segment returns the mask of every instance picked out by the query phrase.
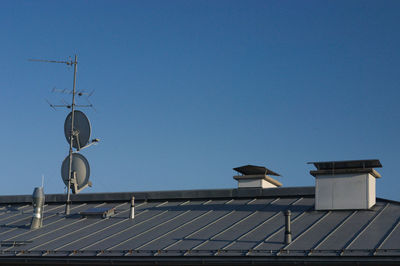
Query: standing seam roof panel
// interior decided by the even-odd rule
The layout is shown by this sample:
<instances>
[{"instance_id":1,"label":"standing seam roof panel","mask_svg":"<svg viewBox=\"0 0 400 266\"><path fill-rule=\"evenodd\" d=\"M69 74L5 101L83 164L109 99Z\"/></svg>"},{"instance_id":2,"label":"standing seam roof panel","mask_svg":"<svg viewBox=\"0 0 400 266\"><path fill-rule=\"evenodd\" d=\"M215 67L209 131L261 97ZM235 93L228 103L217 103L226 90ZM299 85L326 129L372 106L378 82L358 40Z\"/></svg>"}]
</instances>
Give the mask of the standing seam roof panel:
<instances>
[{"instance_id":1,"label":"standing seam roof panel","mask_svg":"<svg viewBox=\"0 0 400 266\"><path fill-rule=\"evenodd\" d=\"M314 201L313 199L303 198L283 198L275 203L272 210L268 209L268 210L273 212L273 219L267 219L268 223L263 223L257 226L249 232L242 236L231 245L229 245L229 249L238 250L248 250L256 248L264 242L265 240L273 235L282 228L282 222L284 219L283 211L287 209L292 209L292 222L304 213L304 211L308 210L313 206L308 204Z\"/></svg>"},{"instance_id":2,"label":"standing seam roof panel","mask_svg":"<svg viewBox=\"0 0 400 266\"><path fill-rule=\"evenodd\" d=\"M169 220L184 212L178 212L170 211L177 207L176 206L184 203L189 201L180 201L178 202L166 202L162 206L151 208L149 215L155 214L154 216L150 216L145 222L138 224L135 223L135 218L132 222L132 225L108 238L104 238L108 241L100 241L91 245L90 246L90 250L106 250L111 248L127 240L132 237L147 231L152 228L157 224L159 224ZM89 249L89 246L83 248L85 250Z\"/></svg>"},{"instance_id":3,"label":"standing seam roof panel","mask_svg":"<svg viewBox=\"0 0 400 266\"><path fill-rule=\"evenodd\" d=\"M156 239L172 231L177 227L182 224L184 224L196 218L206 212L205 210L201 211L188 209L184 208L183 212L180 216L176 216L172 219L165 222L162 226L156 225L156 231L154 228L140 235L134 236L130 239L123 243L119 244L111 249L137 249L142 246L148 243L154 239ZM194 204L198 205L200 202L194 202L192 201L183 207L190 207L190 204ZM154 249L151 245L150 248ZM203 204L206 202L201 202Z\"/></svg>"},{"instance_id":4,"label":"standing seam roof panel","mask_svg":"<svg viewBox=\"0 0 400 266\"><path fill-rule=\"evenodd\" d=\"M42 227L38 229L34 230L29 230L25 235L33 234L36 236L28 238L24 237L26 239L33 242L20 247L13 247L12 250L31 250L40 245L41 246L46 243L66 234L75 228L78 229L83 221L87 219L81 219L77 218L73 219L69 218L65 218L65 216L61 216L59 222L56 224L52 224L52 226L46 227ZM78 205L77 207L76 208L80 209ZM87 205L83 206L86 207ZM101 205L96 205L99 206Z\"/></svg>"},{"instance_id":5,"label":"standing seam roof panel","mask_svg":"<svg viewBox=\"0 0 400 266\"><path fill-rule=\"evenodd\" d=\"M60 216L56 213L49 216L44 216L43 223L43 227L40 228L36 230L22 230L22 229L17 232L12 236L7 236L5 240L9 241L18 239L19 240L27 240L31 241L34 238L43 234L49 230L57 229L60 226L59 223L66 219L64 216ZM85 208L88 204L82 204L80 205L71 207L71 210L81 209ZM66 206L64 205L58 205L57 209L58 208L61 208Z\"/></svg>"},{"instance_id":6,"label":"standing seam roof panel","mask_svg":"<svg viewBox=\"0 0 400 266\"><path fill-rule=\"evenodd\" d=\"M392 204L390 204L386 209L382 211L378 217L369 225L368 229L363 232L348 248L351 249L375 249L380 243L382 239L398 220L400 216L400 207Z\"/></svg>"},{"instance_id":7,"label":"standing seam roof panel","mask_svg":"<svg viewBox=\"0 0 400 266\"><path fill-rule=\"evenodd\" d=\"M75 239L79 239L83 236L91 232L93 227L97 225L104 224L105 221L111 218L106 219L100 218L93 218L89 217L89 218L79 216L77 218L80 222L75 224L72 228L67 228L67 230L63 230L62 234L57 237L53 236L51 240L47 241L47 242L33 248L30 250L50 250L48 249L58 250L58 247L63 246L71 242ZM113 204L105 204L101 207L108 208L115 208L117 212L119 211L121 206L127 205L127 203L123 203L116 206ZM119 213L116 214L119 215Z\"/></svg>"},{"instance_id":8,"label":"standing seam roof panel","mask_svg":"<svg viewBox=\"0 0 400 266\"><path fill-rule=\"evenodd\" d=\"M30 224L32 217L32 212L28 215L29 216L14 222L4 225L4 228L6 228L10 230L5 230L0 233L0 239L4 240L5 239L13 238L18 235L20 235L23 231L24 233L30 228ZM60 206L51 206L53 207L48 206L48 207L44 209L44 213L43 224L44 226L46 221L50 219L58 219L57 215L58 214L53 211L60 209Z\"/></svg>"},{"instance_id":9,"label":"standing seam roof panel","mask_svg":"<svg viewBox=\"0 0 400 266\"><path fill-rule=\"evenodd\" d=\"M278 201L279 197L275 199L269 199L263 201L259 199L257 200L257 204L261 204L260 209L256 209L243 218L237 221L230 226L226 228L210 238L205 242L201 245L200 249L209 249L213 250L217 249L221 249L228 245L233 241L237 239L237 235L242 235L248 232L260 223L266 219L268 219L272 214L266 211L270 205Z\"/></svg>"},{"instance_id":10,"label":"standing seam roof panel","mask_svg":"<svg viewBox=\"0 0 400 266\"><path fill-rule=\"evenodd\" d=\"M117 226L113 226L105 233L99 234L95 234L93 237L96 239L90 238L81 243L82 247L79 249L86 252L90 250L94 249L94 246L99 245L104 245L103 243L120 235L132 229L132 228L140 226L145 223L153 219L157 219L169 211L165 210L166 209L160 210L156 210L153 208L157 207L162 206L168 203L167 201L165 202L159 203L154 206L144 210L135 215L135 219L131 220L132 219L127 219L122 223Z\"/></svg>"},{"instance_id":11,"label":"standing seam roof panel","mask_svg":"<svg viewBox=\"0 0 400 266\"><path fill-rule=\"evenodd\" d=\"M205 240L206 240L207 236L213 235L213 230L218 230L218 226L220 222L234 214L239 209L245 204L251 201L249 198L245 200L236 200L230 201L223 205L223 207L215 211L210 214L211 220L210 222L199 227L199 229L185 236L172 245L169 246L168 249L179 250L185 250L193 248ZM223 213L223 215L219 214Z\"/></svg>"},{"instance_id":12,"label":"standing seam roof panel","mask_svg":"<svg viewBox=\"0 0 400 266\"><path fill-rule=\"evenodd\" d=\"M358 212L354 215L344 224L318 247L319 250L341 250L344 248L359 234L360 228L367 226L370 221L385 207L381 203L374 206L373 210Z\"/></svg>"},{"instance_id":13,"label":"standing seam roof panel","mask_svg":"<svg viewBox=\"0 0 400 266\"><path fill-rule=\"evenodd\" d=\"M117 212L117 214L107 219L102 219L102 222L91 226L89 231L86 231L84 236L77 237L75 239L71 237L68 243L62 245L58 245L54 250L79 250L84 247L91 244L95 243L116 232L118 232L123 228L124 224L128 224L129 227L132 221L133 220L127 219L129 214L130 208L130 204L126 204L120 207L122 208ZM147 212L147 208L151 207L156 203L150 204L144 202L135 206L135 219L139 220L143 219L143 215Z\"/></svg>"}]
</instances>

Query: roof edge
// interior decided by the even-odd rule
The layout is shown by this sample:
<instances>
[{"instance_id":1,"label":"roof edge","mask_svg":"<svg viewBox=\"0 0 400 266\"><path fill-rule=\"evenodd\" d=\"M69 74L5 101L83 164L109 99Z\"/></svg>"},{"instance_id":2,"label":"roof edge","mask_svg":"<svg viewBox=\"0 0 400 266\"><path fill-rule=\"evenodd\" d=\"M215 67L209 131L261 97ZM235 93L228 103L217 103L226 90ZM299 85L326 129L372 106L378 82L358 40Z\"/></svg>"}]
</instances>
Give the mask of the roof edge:
<instances>
[{"instance_id":1,"label":"roof edge","mask_svg":"<svg viewBox=\"0 0 400 266\"><path fill-rule=\"evenodd\" d=\"M400 201L392 200L384 198L378 197L376 197L376 201L381 200L379 201L384 201L390 203L400 204Z\"/></svg>"},{"instance_id":2,"label":"roof edge","mask_svg":"<svg viewBox=\"0 0 400 266\"><path fill-rule=\"evenodd\" d=\"M131 197L134 196L136 201L155 200L171 200L194 199L227 198L242 198L265 197L315 196L315 187L282 187L280 188L269 188L265 189L259 188L220 189L187 190L163 191L133 192L122 192L100 193L84 193L75 195L71 195L72 202L103 202L130 201ZM10 195L8 196L0 196L0 204L32 203L32 195ZM46 194L45 203L61 203L66 201L66 194Z\"/></svg>"}]
</instances>

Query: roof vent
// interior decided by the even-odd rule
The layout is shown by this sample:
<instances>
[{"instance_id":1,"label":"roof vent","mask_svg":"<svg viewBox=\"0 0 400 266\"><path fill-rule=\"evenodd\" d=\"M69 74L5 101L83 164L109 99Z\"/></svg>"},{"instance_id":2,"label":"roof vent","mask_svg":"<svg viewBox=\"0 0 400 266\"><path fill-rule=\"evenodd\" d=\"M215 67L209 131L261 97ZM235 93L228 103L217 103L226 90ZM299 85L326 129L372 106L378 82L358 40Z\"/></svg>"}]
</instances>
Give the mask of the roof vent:
<instances>
[{"instance_id":1,"label":"roof vent","mask_svg":"<svg viewBox=\"0 0 400 266\"><path fill-rule=\"evenodd\" d=\"M45 199L44 190L43 192L43 187L36 187L34 190L32 197L33 203L33 207L34 209L30 228L33 230L42 227L43 221L43 214Z\"/></svg>"},{"instance_id":2,"label":"roof vent","mask_svg":"<svg viewBox=\"0 0 400 266\"><path fill-rule=\"evenodd\" d=\"M91 208L81 212L80 211L80 215L85 218L108 218L114 215L115 211L115 209L113 208Z\"/></svg>"},{"instance_id":3,"label":"roof vent","mask_svg":"<svg viewBox=\"0 0 400 266\"><path fill-rule=\"evenodd\" d=\"M376 201L376 194L375 183L376 179L381 177L379 173L372 168L383 167L378 159L371 160L332 161L326 162L309 162L314 165L318 170L311 170L310 174L314 176L316 181L315 192L315 210L321 210L357 209L368 209L375 205Z\"/></svg>"},{"instance_id":4,"label":"roof vent","mask_svg":"<svg viewBox=\"0 0 400 266\"><path fill-rule=\"evenodd\" d=\"M280 182L270 177L269 175L280 176L280 174L274 172L263 166L246 165L244 166L238 167L232 169L236 171L241 174L232 177L238 181L238 188L271 188L283 186Z\"/></svg>"}]
</instances>

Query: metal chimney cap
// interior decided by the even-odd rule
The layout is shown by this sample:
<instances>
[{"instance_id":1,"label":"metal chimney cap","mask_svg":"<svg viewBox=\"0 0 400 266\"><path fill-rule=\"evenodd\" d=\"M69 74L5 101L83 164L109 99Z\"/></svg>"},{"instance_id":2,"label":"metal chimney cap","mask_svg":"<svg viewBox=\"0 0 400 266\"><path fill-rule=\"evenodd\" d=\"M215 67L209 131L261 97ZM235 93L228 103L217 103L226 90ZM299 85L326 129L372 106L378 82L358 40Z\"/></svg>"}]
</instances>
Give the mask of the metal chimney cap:
<instances>
[{"instance_id":1,"label":"metal chimney cap","mask_svg":"<svg viewBox=\"0 0 400 266\"><path fill-rule=\"evenodd\" d=\"M249 165L239 167L235 168L232 169L244 175L266 175L281 176L281 175L265 167L261 166Z\"/></svg>"},{"instance_id":2,"label":"metal chimney cap","mask_svg":"<svg viewBox=\"0 0 400 266\"><path fill-rule=\"evenodd\" d=\"M378 168L383 167L378 159L371 159L369 160L359 160L337 161L315 162L310 162L307 164L313 164L318 170L311 170L310 173L314 177L326 175L333 175L356 174L361 174L368 173L377 178L381 178L381 175L373 168Z\"/></svg>"},{"instance_id":3,"label":"metal chimney cap","mask_svg":"<svg viewBox=\"0 0 400 266\"><path fill-rule=\"evenodd\" d=\"M314 164L315 167L319 170L343 169L355 169L376 168L381 168L382 164L380 163L379 159L369 159L365 160L356 160L336 161L314 162L308 162L308 164Z\"/></svg>"},{"instance_id":4,"label":"metal chimney cap","mask_svg":"<svg viewBox=\"0 0 400 266\"><path fill-rule=\"evenodd\" d=\"M43 197L44 199L44 192L43 187L36 187L34 190L33 194L32 195L33 198L41 198Z\"/></svg>"}]
</instances>

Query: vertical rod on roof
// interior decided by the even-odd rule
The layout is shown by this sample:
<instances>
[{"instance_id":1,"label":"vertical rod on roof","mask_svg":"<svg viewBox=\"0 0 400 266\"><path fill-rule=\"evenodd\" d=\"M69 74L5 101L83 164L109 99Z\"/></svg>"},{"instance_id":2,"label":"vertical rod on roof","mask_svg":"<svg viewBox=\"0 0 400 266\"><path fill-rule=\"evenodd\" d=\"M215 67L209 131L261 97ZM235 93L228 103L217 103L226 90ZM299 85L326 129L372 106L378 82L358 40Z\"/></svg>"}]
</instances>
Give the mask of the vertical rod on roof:
<instances>
[{"instance_id":1,"label":"vertical rod on roof","mask_svg":"<svg viewBox=\"0 0 400 266\"><path fill-rule=\"evenodd\" d=\"M132 196L131 201L130 213L130 217L128 218L133 219L134 219L134 198L135 200L134 196Z\"/></svg>"},{"instance_id":2,"label":"vertical rod on roof","mask_svg":"<svg viewBox=\"0 0 400 266\"><path fill-rule=\"evenodd\" d=\"M70 214L70 207L71 203L70 196L70 190L72 175L72 169L73 149L72 151L74 136L74 117L75 103L76 83L77 62L77 55L75 55L75 58L73 63L71 63L75 65L74 66L73 87L71 111L71 127L70 138L69 159L69 176L68 180L67 197L65 212L65 216Z\"/></svg>"},{"instance_id":3,"label":"vertical rod on roof","mask_svg":"<svg viewBox=\"0 0 400 266\"><path fill-rule=\"evenodd\" d=\"M292 239L291 230L291 211L289 210L288 209L285 213L285 244L287 244L291 243Z\"/></svg>"}]
</instances>

